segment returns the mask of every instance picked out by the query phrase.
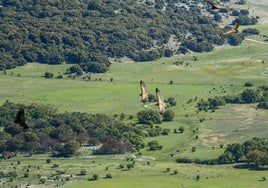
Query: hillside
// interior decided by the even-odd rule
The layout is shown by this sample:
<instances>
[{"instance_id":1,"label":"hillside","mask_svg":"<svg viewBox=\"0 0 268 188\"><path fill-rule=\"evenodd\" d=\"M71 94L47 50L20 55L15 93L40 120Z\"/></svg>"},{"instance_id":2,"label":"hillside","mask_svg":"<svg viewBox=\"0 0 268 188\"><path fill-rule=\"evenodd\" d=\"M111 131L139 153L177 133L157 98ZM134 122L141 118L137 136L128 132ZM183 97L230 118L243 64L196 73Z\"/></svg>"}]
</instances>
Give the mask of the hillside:
<instances>
[{"instance_id":1,"label":"hillside","mask_svg":"<svg viewBox=\"0 0 268 188\"><path fill-rule=\"evenodd\" d=\"M107 63L109 69L104 73L87 73L80 70L79 74L70 74L65 71L77 66L70 63L49 64L34 62L0 71L0 187L43 188L59 187L68 188L84 187L97 188L179 188L224 188L228 187L261 188L268 188L268 87L267 83L268 75L268 5L265 0L247 0L245 5L234 4L237 0L220 0L224 5L250 11L248 17L258 18L258 23L250 26L241 24L238 33L231 36L244 38L240 44L235 46L227 44L232 37L225 38L224 45L214 45L212 52L194 53L192 49L184 55L177 51L180 47L175 34L171 34L167 44L153 43L151 50L162 45L173 51L173 57L163 57L153 61L133 63L126 57L107 57L108 61L121 63ZM166 5L173 2L179 7L183 5L190 9L190 2L201 7L202 14L212 18L215 13L222 15L222 20L217 27L221 30L237 17L210 10L208 6L200 1L188 1L166 0L160 12L166 12ZM69 1L52 1L34 0L41 5L55 3L88 4L92 2L102 2L101 6L117 3L117 1L89 1L85 0ZM166 114L160 116L155 94L156 88L159 88L166 103ZM24 129L14 121L20 108L25 109L25 120L30 128ZM151 98L144 103L139 95L141 91L139 83L143 79ZM11 8L30 1L0 0L0 5ZM152 0L142 1L134 6L143 6L156 10ZM254 36L243 32L253 29L260 33ZM123 6L127 1L118 1ZM43 43L44 48L49 43ZM198 29L199 24L193 26ZM47 73L52 76L46 78ZM50 17L45 19L50 22ZM192 39L197 40L192 34ZM80 41L78 36L75 41ZM0 32L0 36L6 35ZM198 35L203 36L199 31Z\"/></svg>"},{"instance_id":2,"label":"hillside","mask_svg":"<svg viewBox=\"0 0 268 188\"><path fill-rule=\"evenodd\" d=\"M192 1L150 1L124 0L113 1L101 0L95 1L91 0L77 1L26 1L12 0L12 1L0 1L0 50L1 54L0 59L0 70L13 68L19 65L24 65L28 62L35 62L52 64L71 63L77 63L86 72L106 72L112 61L125 57L135 61L148 61L155 60L161 57L167 57L177 54L182 54L193 51L196 52L211 51L215 45L222 45L233 40L226 39L222 37L223 29L218 26L221 21L228 17L227 25L231 24L235 17L241 17L243 25L252 24L256 23L257 19L249 16L247 11L241 11L239 8L232 11L225 10L220 12L211 10L210 6L200 0ZM235 45L239 44L243 38L239 34L235 40Z\"/></svg>"}]
</instances>

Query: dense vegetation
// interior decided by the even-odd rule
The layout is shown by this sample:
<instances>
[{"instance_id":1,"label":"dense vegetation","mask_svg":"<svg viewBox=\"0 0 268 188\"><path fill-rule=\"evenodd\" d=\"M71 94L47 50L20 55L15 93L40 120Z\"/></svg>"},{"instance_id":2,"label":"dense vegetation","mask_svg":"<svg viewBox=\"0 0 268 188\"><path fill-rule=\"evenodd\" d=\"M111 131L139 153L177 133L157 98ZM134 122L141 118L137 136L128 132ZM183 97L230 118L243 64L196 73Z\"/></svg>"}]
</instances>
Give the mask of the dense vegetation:
<instances>
[{"instance_id":1,"label":"dense vegetation","mask_svg":"<svg viewBox=\"0 0 268 188\"><path fill-rule=\"evenodd\" d=\"M268 142L266 139L262 138L257 138L255 137L254 139L248 140L241 144L238 143L228 144L223 154L219 156L218 162L221 164L225 164L244 161L242 159L246 159L247 163L251 165L256 168L260 168L260 167L265 165L268 164Z\"/></svg>"},{"instance_id":2,"label":"dense vegetation","mask_svg":"<svg viewBox=\"0 0 268 188\"><path fill-rule=\"evenodd\" d=\"M63 1L56 0L46 1L3 0L0 5L0 70L12 68L30 62L35 62L52 64L69 63L77 63L86 72L105 72L109 67L111 62L109 58L116 58L127 57L135 61L150 61L165 56L169 57L176 53L186 53L190 50L196 52L211 51L214 45L221 45L225 43L225 39L222 36L222 31L216 23L217 21L221 21L221 14L211 10L209 6L205 6L201 7L198 1L191 2L183 0L169 1L147 1L142 3L135 0L127 0L109 1L105 0ZM240 17L243 24L255 24L258 20L248 17L248 11L232 11L231 15ZM229 37L228 42L233 45L239 44L243 39L240 35ZM177 45L171 48L166 45L174 35L174 40ZM202 15L203 11L212 13L213 20L210 16Z\"/></svg>"},{"instance_id":3,"label":"dense vegetation","mask_svg":"<svg viewBox=\"0 0 268 188\"><path fill-rule=\"evenodd\" d=\"M3 157L9 156L13 153L20 152L28 152L32 153L39 152L51 152L55 155L66 156L74 155L81 145L89 145L96 146L104 142L103 147L96 151L96 153L107 154L125 153L127 151L133 151L145 147L140 133L142 129L134 126L123 124L120 120L100 114L91 114L75 112L72 113L66 112L62 114L56 113L56 109L48 105L45 106L34 104L27 106L21 104L17 104L7 101L1 106L0 114L1 112L0 126L4 128L1 132L0 149ZM24 130L18 125L13 123L15 115L19 107L25 108L27 119L30 126L30 130Z\"/></svg>"},{"instance_id":4,"label":"dense vegetation","mask_svg":"<svg viewBox=\"0 0 268 188\"><path fill-rule=\"evenodd\" d=\"M158 126L154 126L153 124L158 124L162 122L160 114L156 111L152 110L146 111L140 111L137 115L140 124L137 126L135 122L126 124L121 121L126 118L123 113L119 115L115 114L112 118L103 114L92 114L76 112L72 112L57 113L57 109L49 105L44 105L32 104L28 106L21 104L17 104L7 101L0 107L0 127L3 127L3 131L0 132L0 151L3 157L11 156L17 152L38 153L52 152L53 156L70 156L75 155L77 151L82 145L95 146L98 148L94 150L94 154L121 154L128 152L138 151L146 146L145 145L143 138L147 136L152 137L161 135L168 135L169 131L165 130ZM29 130L25 130L17 124L14 123L14 118L19 108L24 108L26 112L26 117L28 121L30 128ZM174 115L172 110L168 108L166 117L163 117L163 121L172 121L170 116ZM155 118L148 118L148 114L154 114ZM131 115L128 119L134 119ZM150 126L146 125L141 124L150 124Z\"/></svg>"}]
</instances>

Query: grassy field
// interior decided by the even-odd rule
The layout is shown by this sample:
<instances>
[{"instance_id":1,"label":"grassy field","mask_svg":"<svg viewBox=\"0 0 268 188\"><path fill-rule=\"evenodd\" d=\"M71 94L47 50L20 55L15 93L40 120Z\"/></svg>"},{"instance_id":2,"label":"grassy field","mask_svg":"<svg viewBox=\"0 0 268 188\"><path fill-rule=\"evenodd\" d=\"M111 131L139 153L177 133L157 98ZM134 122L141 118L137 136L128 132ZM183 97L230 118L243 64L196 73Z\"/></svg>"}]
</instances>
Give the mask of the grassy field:
<instances>
[{"instance_id":1,"label":"grassy field","mask_svg":"<svg viewBox=\"0 0 268 188\"><path fill-rule=\"evenodd\" d=\"M261 181L262 177L268 178L268 170L255 171L236 167L236 165L212 165L176 164L175 159L179 157L206 159L215 159L221 154L228 143L238 142L240 143L253 137L263 137L268 138L268 111L255 108L256 104L228 104L213 112L202 112L196 113L196 103L195 98L204 99L215 96L239 93L245 89L244 83L249 81L256 87L268 83L268 43L264 37L256 36L247 37L241 45L234 47L227 46L215 48L213 52L165 58L153 62L141 63L114 63L106 74L90 74L90 80L79 78L74 79L68 78L64 73L70 65L65 64L54 66L33 63L4 72L0 72L0 104L7 100L26 104L37 103L50 104L58 108L58 112L71 111L78 111L92 113L119 114L134 115L141 110L149 108L156 109L154 104L144 104L140 102L139 92L140 94L139 81L144 80L150 92L154 93L156 86L160 89L165 98L172 97L177 101L177 105L171 108L175 113L175 119L171 122L164 122L159 126L172 130L168 136L149 137L144 139L146 143L152 140L157 140L164 148L160 151L148 151L147 148L141 150L142 155L96 156L91 155L87 148L81 148L80 155L69 158L53 158L50 164L46 164L46 159L50 158L49 154L43 155L24 156L19 154L17 157L0 161L0 171L8 172L15 170L19 173L15 180L1 178L0 187L12 187L19 184L24 185L31 183L31 187L53 187L58 186L68 188L78 187L105 188L122 187L135 188L139 187L150 188L203 188L225 187L263 188L268 186L268 181ZM59 74L64 74L63 79L46 79L42 76L48 71L54 73L55 77ZM119 168L120 164L128 164L132 162L125 159L134 157L135 164L133 169ZM261 35L268 35L268 28L267 24L253 26L261 31ZM181 126L187 128L183 134L173 133L173 129L177 129ZM99 175L99 181L90 181L94 173ZM82 169L87 169L87 174L83 176L79 174ZM38 174L44 179L45 184L40 184ZM182 61L183 65L179 66L175 65L176 61ZM112 174L112 179L104 178L108 173ZM197 149L195 153L190 150L193 146ZM53 164L59 164L59 167L53 168ZM220 144L224 144L224 148L219 148ZM196 177L200 176L199 182ZM242 25L241 29L247 27ZM205 120L200 122L200 118ZM167 168L171 169L167 173ZM28 177L24 177L28 173Z\"/></svg>"},{"instance_id":2,"label":"grassy field","mask_svg":"<svg viewBox=\"0 0 268 188\"><path fill-rule=\"evenodd\" d=\"M161 136L145 139L146 143L152 140L157 140L164 148L160 151L151 152L146 149L141 150L142 155L135 158L135 167L129 171L125 168L118 170L118 165L130 163L124 159L128 156L106 156L90 159L87 151L82 151L81 155L68 159L52 159L52 164L46 164L45 160L50 155L29 157L19 156L13 159L1 161L1 170L8 171L17 170L19 174L18 180L11 182L7 179L1 180L0 187L17 185L18 181L22 184L31 183L33 187L49 187L59 185L67 188L76 187L125 187L134 188L143 186L147 188L154 187L234 187L267 187L267 181L260 181L263 176L268 176L266 171L253 171L246 169L237 169L230 166L208 166L176 164L175 159L179 157L206 159L215 159L224 151L218 145L236 142L242 142L253 137L267 137L268 133L268 110L255 110L255 104L245 105L225 105L213 113L209 112L201 112L196 114L196 101L188 103L191 98L205 99L209 97L238 93L245 89L244 83L250 81L256 86L267 84L268 72L267 68L268 56L268 45L260 44L246 39L241 46L219 48L210 53L194 54L159 60L155 62L139 63L127 63L113 64L108 72L104 74L92 74L90 81L79 78L75 79L68 78L65 74L63 79L46 79L42 76L47 71L52 72L56 75L64 72L70 65L62 65L56 66L36 64L30 64L10 70L6 74L0 73L1 103L7 100L28 104L33 103L51 104L58 108L59 112L68 111L81 111L93 113L119 114L123 112L127 115L134 115L141 110L148 108L156 108L154 104L141 104L139 96L140 91L139 81L144 79L150 92L154 93L156 86L161 90L165 98L174 97L177 102L176 106L172 108L176 115L173 122L163 123L159 126L169 128L172 132L167 136ZM177 129L183 125L187 130L182 134L174 134L172 129ZM41 174L45 179L50 177L44 185L40 184L37 174ZM88 181L95 173L99 175L99 181ZM84 176L79 175L81 169L86 169L88 173ZM184 61L183 66L173 65L177 61ZM108 172L112 175L112 179L104 178ZM60 164L58 168L50 168L55 163ZM29 175L25 179L24 174L29 168ZM193 146L197 148L196 152L190 151ZM197 175L201 176L200 181L196 180ZM197 56L197 61L193 61L193 56ZM58 174L60 170L64 170L64 174ZM167 168L171 168L170 172L165 172ZM198 120L205 119L202 123ZM192 132L198 128L198 132ZM21 164L17 165L19 159ZM109 78L113 78L112 83ZM173 84L168 83L173 80ZM174 174L175 169L178 173ZM105 170L108 165L109 169Z\"/></svg>"},{"instance_id":3,"label":"grassy field","mask_svg":"<svg viewBox=\"0 0 268 188\"><path fill-rule=\"evenodd\" d=\"M50 164L46 163L46 156L36 156L29 158L22 156L16 159L1 161L1 170L10 171L16 170L18 173L16 180L11 181L2 177L0 187L12 187L20 181L22 185L32 187L56 187L56 186L68 188L77 187L90 187L95 188L99 187L108 188L126 187L135 188L143 186L147 188L182 187L239 187L255 187L262 188L267 187L268 181L262 181L262 177L267 175L267 171L253 171L246 169L237 169L230 165L215 166L186 164L180 164L156 161L151 158L139 157L135 158L135 167L129 170L125 167L131 162L126 160L126 156L106 156L95 158L74 158L60 159L52 158ZM93 174L98 174L98 180L92 180ZM86 170L85 176L80 174L82 169ZM106 174L111 174L112 178L106 178ZM120 164L126 165L124 168L119 168ZM44 180L45 184L40 184L40 179ZM54 164L58 164L58 167L53 167Z\"/></svg>"},{"instance_id":4,"label":"grassy field","mask_svg":"<svg viewBox=\"0 0 268 188\"><path fill-rule=\"evenodd\" d=\"M6 74L0 74L1 102L8 100L27 104L34 103L41 103L54 105L61 111L83 111L93 113L119 114L123 112L129 115L135 115L138 111L148 108L157 108L152 104L142 105L139 96L139 83L141 79L145 81L149 89L153 93L156 87L160 88L165 97L174 97L177 102L176 106L171 108L177 114L173 122L163 123L159 126L172 130L168 136L148 137L145 141L157 140L164 148L160 151L151 152L146 149L141 150L142 156L136 156L134 168L128 171L126 167L119 169L119 165L131 163L125 159L133 155L115 156L106 156L98 157L90 155L87 149L82 150L80 155L66 159L53 159L49 165L45 161L50 155L38 155L30 157L21 156L0 162L2 170L6 172L14 170L18 171L18 178L10 183L8 179L1 179L0 187L11 187L20 184L30 184L34 187L52 187L57 185L68 188L75 187L140 187L152 188L159 187L232 187L267 187L267 181L261 181L262 177L267 177L267 171L254 171L246 169L238 169L228 165L220 166L214 166L186 164L176 164L175 159L179 157L206 159L215 159L224 151L218 145L236 142L242 142L253 137L267 137L268 133L267 123L268 119L268 110L255 110L255 104L239 105L225 105L213 113L209 112L201 112L196 114L196 101L188 103L191 98L205 99L214 96L231 94L240 92L244 89L244 83L250 81L256 87L267 83L268 74L267 69L267 57L268 47L251 41L244 41L243 45L238 47L226 47L217 49L213 52L202 54L194 54L198 60L193 62L193 55L163 59L154 62L129 64L130 63L113 64L107 74L91 74L91 80L73 79L65 77L61 79L46 79L41 76L48 70L56 75L65 72L69 65L54 66L37 64L30 64L12 70L8 70ZM187 130L182 134L176 134L172 131L183 125ZM243 52L250 55L244 57L239 53L243 47L250 51ZM99 175L99 181L90 181L94 173ZM46 183L40 185L40 178L35 178L39 173ZM172 63L179 60L185 63L181 66L177 66ZM87 173L84 177L80 174L81 169L86 169ZM112 175L112 179L104 178L108 173ZM193 146L197 148L196 152L190 151ZM59 164L58 168L52 168L53 164ZM28 177L23 177L28 170ZM167 168L171 168L169 172L165 172ZM199 122L203 117L206 121ZM196 176L201 176L198 182ZM260 50L254 50L257 46ZM109 79L113 77L113 83ZM172 80L174 84L168 84ZM192 132L198 128L198 132ZM59 174L62 170L65 174ZM20 161L19 166L16 161Z\"/></svg>"}]
</instances>

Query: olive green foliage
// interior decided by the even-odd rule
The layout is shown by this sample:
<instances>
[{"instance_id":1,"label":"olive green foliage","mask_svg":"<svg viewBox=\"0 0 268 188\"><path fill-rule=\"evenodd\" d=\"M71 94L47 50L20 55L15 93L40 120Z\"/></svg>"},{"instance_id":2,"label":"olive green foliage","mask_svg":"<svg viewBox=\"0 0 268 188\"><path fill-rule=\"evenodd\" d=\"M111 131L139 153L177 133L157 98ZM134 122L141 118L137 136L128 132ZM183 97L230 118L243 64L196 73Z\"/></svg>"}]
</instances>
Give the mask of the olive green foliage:
<instances>
[{"instance_id":1,"label":"olive green foliage","mask_svg":"<svg viewBox=\"0 0 268 188\"><path fill-rule=\"evenodd\" d=\"M268 90L266 84L262 86L258 87L258 89L246 89L239 94L235 95L221 96L222 97L217 96L213 98L210 98L206 100L201 99L197 104L197 107L199 111L204 111L217 109L219 106L223 106L227 103L254 103L258 102L257 107L267 109L268 99ZM244 85L247 87L251 87L254 85L250 82L246 82Z\"/></svg>"},{"instance_id":2,"label":"olive green foliage","mask_svg":"<svg viewBox=\"0 0 268 188\"><path fill-rule=\"evenodd\" d=\"M161 150L163 147L163 146L159 144L156 140L153 140L149 142L148 141L149 151Z\"/></svg>"},{"instance_id":3,"label":"olive green foliage","mask_svg":"<svg viewBox=\"0 0 268 188\"><path fill-rule=\"evenodd\" d=\"M216 24L212 24L212 19L208 16L202 15L201 8L197 6L197 2L188 3L185 1L169 1L164 4L164 1L156 1L152 4L147 1L142 3L136 1L130 0L106 1L102 0L97 1L89 0L84 1L3 1L0 10L0 15L1 19L0 24L0 50L1 54L0 59L0 70L13 68L17 66L23 65L27 62L35 62L53 64L60 64L64 62L79 64L83 71L88 72L106 72L110 65L109 57L118 58L126 56L136 61L150 61L162 57L169 57L173 55L174 49L170 49L165 45L173 34L178 41L182 42L180 50L183 54L189 49L196 52L211 51L214 44L221 45L226 41L221 35L220 29ZM245 12L237 12L244 24L254 24L258 21L247 17ZM166 5L165 11L161 10ZM184 4L177 4L181 2Z\"/></svg>"},{"instance_id":4,"label":"olive green foliage","mask_svg":"<svg viewBox=\"0 0 268 188\"><path fill-rule=\"evenodd\" d=\"M228 144L226 149L225 149L224 153L219 156L218 161L219 164L224 164L237 162L241 162L244 156L249 164L255 168L259 168L264 165L268 164L268 141L264 138L259 138L255 137L250 140L248 140L241 144L238 143Z\"/></svg>"},{"instance_id":5,"label":"olive green foliage","mask_svg":"<svg viewBox=\"0 0 268 188\"><path fill-rule=\"evenodd\" d=\"M45 72L44 77L47 78L53 78L54 74L50 72Z\"/></svg>"},{"instance_id":6,"label":"olive green foliage","mask_svg":"<svg viewBox=\"0 0 268 188\"><path fill-rule=\"evenodd\" d=\"M159 113L157 111L153 110L143 110L139 112L138 111L137 116L139 123L144 124L160 124L161 122L161 117Z\"/></svg>"},{"instance_id":7,"label":"olive green foliage","mask_svg":"<svg viewBox=\"0 0 268 188\"><path fill-rule=\"evenodd\" d=\"M99 149L94 153L99 154L123 154L128 151L132 151L132 147L131 145L126 143L122 143L114 139L110 139L108 140L102 145L100 149Z\"/></svg>"},{"instance_id":8,"label":"olive green foliage","mask_svg":"<svg viewBox=\"0 0 268 188\"><path fill-rule=\"evenodd\" d=\"M257 29L253 28L247 28L243 30L242 33L246 35L259 35L260 33L261 32Z\"/></svg>"},{"instance_id":9,"label":"olive green foliage","mask_svg":"<svg viewBox=\"0 0 268 188\"><path fill-rule=\"evenodd\" d=\"M172 121L174 119L175 115L174 111L170 109L168 109L164 112L163 117L163 121Z\"/></svg>"},{"instance_id":10,"label":"olive green foliage","mask_svg":"<svg viewBox=\"0 0 268 188\"><path fill-rule=\"evenodd\" d=\"M83 74L83 70L82 69L79 65L76 64L72 66L67 70L68 75L69 74L75 74L79 76L81 76Z\"/></svg>"},{"instance_id":11,"label":"olive green foliage","mask_svg":"<svg viewBox=\"0 0 268 188\"><path fill-rule=\"evenodd\" d=\"M142 128L126 125L122 122L116 119L100 114L91 114L76 112L71 113L67 112L61 113L57 113L57 109L49 105L41 105L33 104L28 106L7 101L0 107L0 127L3 127L0 140L0 151L4 153L17 152L45 152L52 151L53 155L60 156L71 156L75 155L82 144L104 143L100 149L95 152L98 154L110 154L123 153L130 151L138 150L144 146L141 134ZM30 127L28 131L23 131L21 127L13 122L19 106L25 109L25 115Z\"/></svg>"},{"instance_id":12,"label":"olive green foliage","mask_svg":"<svg viewBox=\"0 0 268 188\"><path fill-rule=\"evenodd\" d=\"M253 83L252 83L248 81L249 82L247 82L243 85L246 87L252 87L253 85Z\"/></svg>"}]
</instances>

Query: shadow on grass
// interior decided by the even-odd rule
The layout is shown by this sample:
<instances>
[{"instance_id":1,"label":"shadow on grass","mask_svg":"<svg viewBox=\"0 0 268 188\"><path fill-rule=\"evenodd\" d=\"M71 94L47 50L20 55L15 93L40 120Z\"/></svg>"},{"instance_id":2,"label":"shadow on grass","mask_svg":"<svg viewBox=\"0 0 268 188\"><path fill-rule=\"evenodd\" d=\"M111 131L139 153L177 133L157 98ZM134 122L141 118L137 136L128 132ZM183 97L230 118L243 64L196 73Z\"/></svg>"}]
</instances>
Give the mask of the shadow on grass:
<instances>
[{"instance_id":1,"label":"shadow on grass","mask_svg":"<svg viewBox=\"0 0 268 188\"><path fill-rule=\"evenodd\" d=\"M267 171L268 169L268 167L267 166L263 167L256 167L256 166L244 163L242 164L238 164L233 166L233 168L238 169L247 169L253 171Z\"/></svg>"}]
</instances>

